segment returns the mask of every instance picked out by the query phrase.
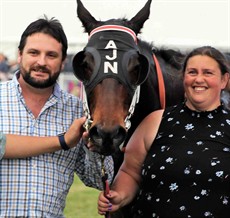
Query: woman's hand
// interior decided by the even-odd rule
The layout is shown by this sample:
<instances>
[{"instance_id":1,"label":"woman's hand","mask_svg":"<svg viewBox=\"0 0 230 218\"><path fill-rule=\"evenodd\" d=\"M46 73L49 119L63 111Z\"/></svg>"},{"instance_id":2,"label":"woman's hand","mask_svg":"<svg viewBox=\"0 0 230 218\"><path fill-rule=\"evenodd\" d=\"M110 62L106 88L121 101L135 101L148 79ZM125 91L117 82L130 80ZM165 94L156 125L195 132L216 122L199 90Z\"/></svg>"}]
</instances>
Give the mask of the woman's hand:
<instances>
[{"instance_id":1,"label":"woman's hand","mask_svg":"<svg viewBox=\"0 0 230 218\"><path fill-rule=\"evenodd\" d=\"M107 214L105 213L108 212L114 212L118 210L121 206L122 200L120 196L119 197L119 193L114 191L110 190L108 194L105 197L104 192L100 192L98 199L98 214L103 215Z\"/></svg>"}]
</instances>

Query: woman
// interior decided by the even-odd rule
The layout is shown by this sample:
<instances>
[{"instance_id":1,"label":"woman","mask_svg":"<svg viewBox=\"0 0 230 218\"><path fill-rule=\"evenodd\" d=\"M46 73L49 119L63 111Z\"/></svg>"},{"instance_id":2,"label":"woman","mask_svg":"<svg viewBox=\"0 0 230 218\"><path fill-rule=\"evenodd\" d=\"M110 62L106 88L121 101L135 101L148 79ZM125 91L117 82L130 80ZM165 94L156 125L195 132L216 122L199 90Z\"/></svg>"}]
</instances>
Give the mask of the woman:
<instances>
[{"instance_id":1,"label":"woman","mask_svg":"<svg viewBox=\"0 0 230 218\"><path fill-rule=\"evenodd\" d=\"M225 87L229 79L229 67L225 58L221 52L214 48L209 46L205 46L196 49L189 53L185 60L183 69L185 94L186 98L185 102L175 106L162 110L156 111L147 116L139 126L131 138L127 146L124 161L116 177L109 193L106 197L100 192L98 203L98 213L102 215L109 211L115 211L128 204L135 199L131 217L135 218L164 217L225 217L230 211L230 111L225 108L221 102L221 92Z\"/></svg>"}]
</instances>

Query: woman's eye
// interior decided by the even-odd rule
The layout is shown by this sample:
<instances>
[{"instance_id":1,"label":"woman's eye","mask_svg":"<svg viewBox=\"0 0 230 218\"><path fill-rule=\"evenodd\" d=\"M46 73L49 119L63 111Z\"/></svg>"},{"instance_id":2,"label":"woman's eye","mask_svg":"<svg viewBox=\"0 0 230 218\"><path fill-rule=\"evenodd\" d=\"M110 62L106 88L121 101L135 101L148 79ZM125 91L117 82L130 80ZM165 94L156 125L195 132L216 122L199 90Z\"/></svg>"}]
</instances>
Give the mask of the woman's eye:
<instances>
[{"instance_id":1,"label":"woman's eye","mask_svg":"<svg viewBox=\"0 0 230 218\"><path fill-rule=\"evenodd\" d=\"M194 75L196 74L196 71L191 70L193 71L188 71L187 74Z\"/></svg>"},{"instance_id":2,"label":"woman's eye","mask_svg":"<svg viewBox=\"0 0 230 218\"><path fill-rule=\"evenodd\" d=\"M210 71L206 71L205 74L210 75L214 74Z\"/></svg>"}]
</instances>

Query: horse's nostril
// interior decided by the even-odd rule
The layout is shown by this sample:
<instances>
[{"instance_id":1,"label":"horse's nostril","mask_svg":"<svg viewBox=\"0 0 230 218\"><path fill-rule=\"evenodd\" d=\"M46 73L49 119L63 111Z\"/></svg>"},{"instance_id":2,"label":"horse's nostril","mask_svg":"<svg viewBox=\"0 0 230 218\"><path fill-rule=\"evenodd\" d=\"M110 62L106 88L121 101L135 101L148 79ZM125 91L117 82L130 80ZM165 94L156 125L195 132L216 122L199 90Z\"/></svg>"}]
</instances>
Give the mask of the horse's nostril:
<instances>
[{"instance_id":1,"label":"horse's nostril","mask_svg":"<svg viewBox=\"0 0 230 218\"><path fill-rule=\"evenodd\" d=\"M105 140L110 140L114 141L114 140L118 142L118 141L123 140L126 135L126 133L125 129L119 126L116 126L116 127L110 130L109 128L109 130L104 128L97 128L97 132L100 137Z\"/></svg>"},{"instance_id":2,"label":"horse's nostril","mask_svg":"<svg viewBox=\"0 0 230 218\"><path fill-rule=\"evenodd\" d=\"M125 140L126 134L127 133L125 129L126 128L120 127L119 126L118 131L115 137L114 136L114 140L118 141L117 142L116 144L118 144L118 146Z\"/></svg>"},{"instance_id":3,"label":"horse's nostril","mask_svg":"<svg viewBox=\"0 0 230 218\"><path fill-rule=\"evenodd\" d=\"M103 128L99 125L98 125L91 127L89 134L91 139L95 145L95 146L99 147L103 150L109 151L110 150L116 150L118 149L120 144L125 140L126 135L126 131L123 127L119 126L117 126L111 130L110 128L110 130Z\"/></svg>"}]
</instances>

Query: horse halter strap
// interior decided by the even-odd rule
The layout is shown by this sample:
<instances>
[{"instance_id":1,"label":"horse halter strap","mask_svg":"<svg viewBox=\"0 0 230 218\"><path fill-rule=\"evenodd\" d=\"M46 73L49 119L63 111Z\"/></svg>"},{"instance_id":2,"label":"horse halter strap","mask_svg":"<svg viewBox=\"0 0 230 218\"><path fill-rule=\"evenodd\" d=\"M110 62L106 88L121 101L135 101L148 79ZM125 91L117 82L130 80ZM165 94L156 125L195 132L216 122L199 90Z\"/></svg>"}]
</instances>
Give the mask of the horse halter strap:
<instances>
[{"instance_id":1,"label":"horse halter strap","mask_svg":"<svg viewBox=\"0 0 230 218\"><path fill-rule=\"evenodd\" d=\"M83 126L84 126L84 127L87 131L89 130L91 125L93 122L92 118L91 120L90 110L89 110L87 98L85 88L82 82L81 83L80 98L82 100L83 104L83 110L84 114L86 117L86 121Z\"/></svg>"}]
</instances>

